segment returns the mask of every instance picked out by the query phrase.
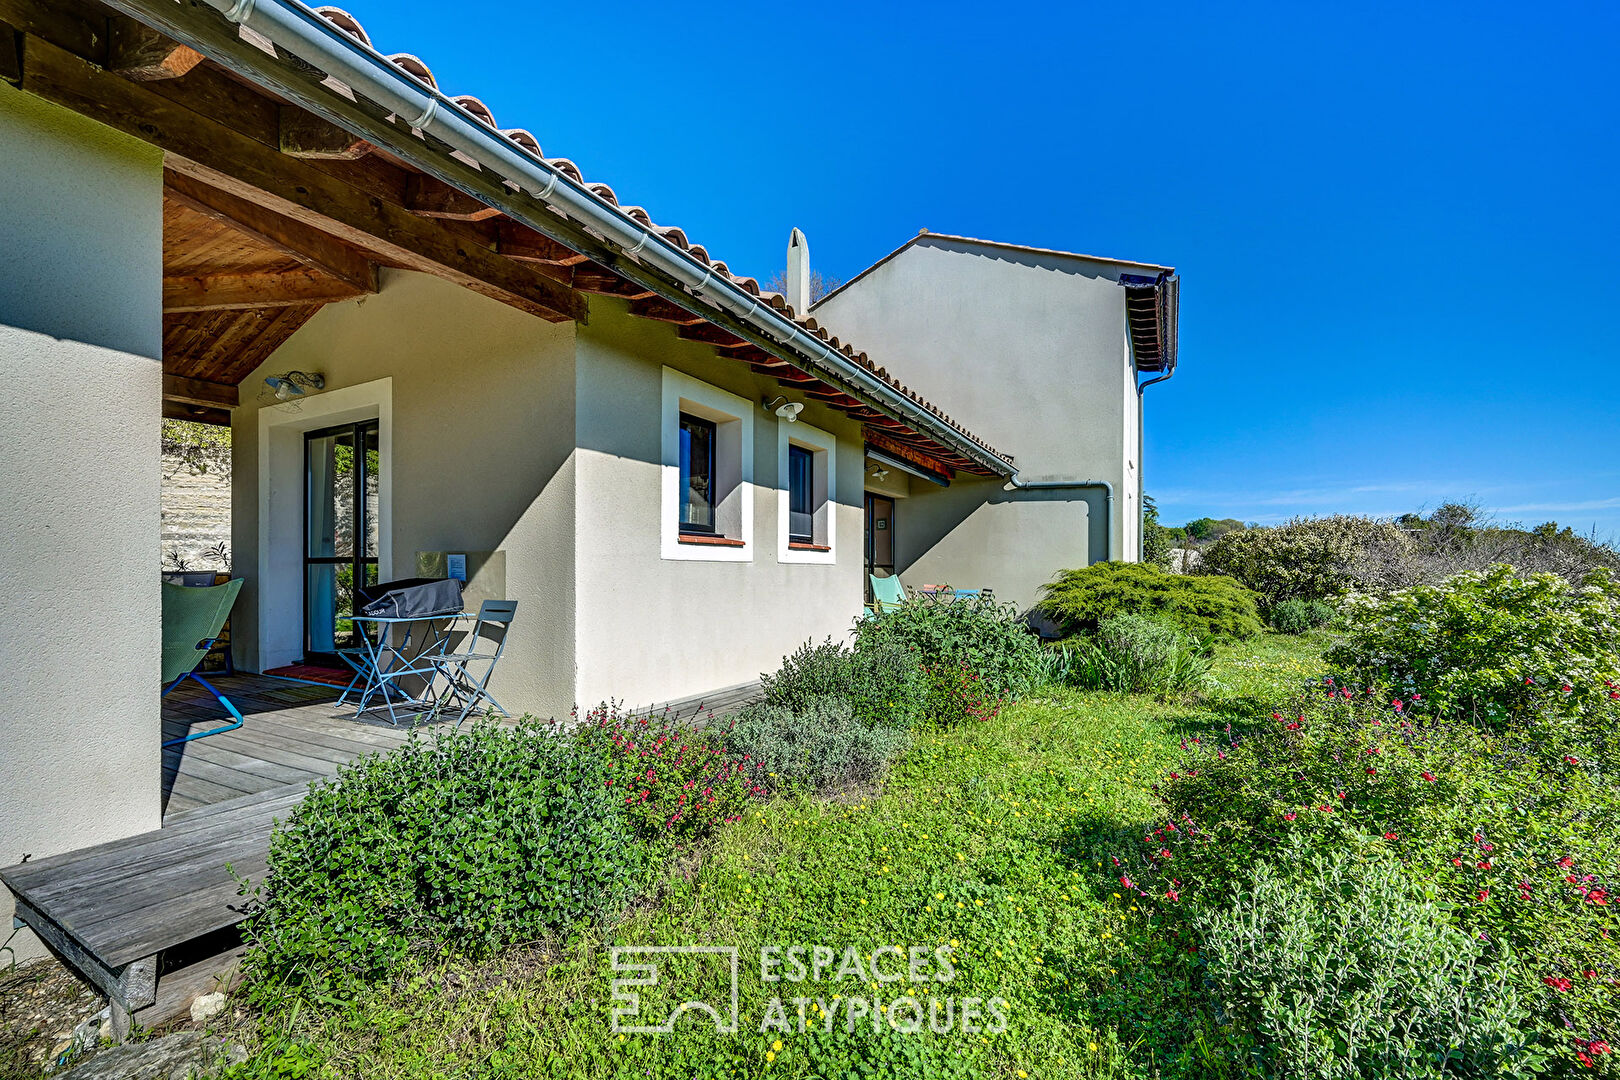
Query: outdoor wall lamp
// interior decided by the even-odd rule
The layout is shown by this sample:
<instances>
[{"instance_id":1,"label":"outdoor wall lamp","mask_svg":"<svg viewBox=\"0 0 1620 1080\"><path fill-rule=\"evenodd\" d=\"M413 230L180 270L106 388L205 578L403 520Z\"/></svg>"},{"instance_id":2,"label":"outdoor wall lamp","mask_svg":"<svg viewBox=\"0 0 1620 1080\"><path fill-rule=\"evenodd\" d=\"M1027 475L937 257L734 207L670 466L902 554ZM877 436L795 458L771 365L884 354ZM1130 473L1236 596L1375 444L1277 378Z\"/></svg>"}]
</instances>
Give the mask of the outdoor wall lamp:
<instances>
[{"instance_id":1,"label":"outdoor wall lamp","mask_svg":"<svg viewBox=\"0 0 1620 1080\"><path fill-rule=\"evenodd\" d=\"M778 396L765 401L762 406L767 410L773 411L775 415L789 423L795 423L804 407L803 403L791 402L784 396Z\"/></svg>"},{"instance_id":2,"label":"outdoor wall lamp","mask_svg":"<svg viewBox=\"0 0 1620 1080\"><path fill-rule=\"evenodd\" d=\"M265 384L273 393L277 401L287 401L293 398L303 396L310 390L321 390L324 386L324 377L318 373L311 374L300 371L291 371L278 375L272 375L265 378Z\"/></svg>"}]
</instances>

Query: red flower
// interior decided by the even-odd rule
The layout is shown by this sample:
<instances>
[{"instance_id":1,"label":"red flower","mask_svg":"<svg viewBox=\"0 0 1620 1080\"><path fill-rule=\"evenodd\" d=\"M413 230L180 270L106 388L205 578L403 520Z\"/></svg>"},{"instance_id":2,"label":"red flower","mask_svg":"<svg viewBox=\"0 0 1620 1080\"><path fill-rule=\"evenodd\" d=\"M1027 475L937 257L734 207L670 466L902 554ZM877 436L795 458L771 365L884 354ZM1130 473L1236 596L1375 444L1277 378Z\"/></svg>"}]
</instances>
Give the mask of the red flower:
<instances>
[{"instance_id":1,"label":"red flower","mask_svg":"<svg viewBox=\"0 0 1620 1080\"><path fill-rule=\"evenodd\" d=\"M1570 979L1559 977L1548 976L1543 978L1543 982L1550 987L1561 992L1567 992L1572 989L1573 984Z\"/></svg>"},{"instance_id":2,"label":"red flower","mask_svg":"<svg viewBox=\"0 0 1620 1080\"><path fill-rule=\"evenodd\" d=\"M1478 902L1483 903L1487 901L1489 897L1489 889L1480 889L1477 895Z\"/></svg>"},{"instance_id":3,"label":"red flower","mask_svg":"<svg viewBox=\"0 0 1620 1080\"><path fill-rule=\"evenodd\" d=\"M1567 684L1561 685L1561 692L1568 693L1572 691L1572 687Z\"/></svg>"},{"instance_id":4,"label":"red flower","mask_svg":"<svg viewBox=\"0 0 1620 1080\"><path fill-rule=\"evenodd\" d=\"M1430 782L1436 782L1436 777L1432 772L1424 771L1421 775L1424 780Z\"/></svg>"},{"instance_id":5,"label":"red flower","mask_svg":"<svg viewBox=\"0 0 1620 1080\"><path fill-rule=\"evenodd\" d=\"M1565 755L1565 761L1572 765L1580 765L1579 759L1571 755Z\"/></svg>"},{"instance_id":6,"label":"red flower","mask_svg":"<svg viewBox=\"0 0 1620 1080\"><path fill-rule=\"evenodd\" d=\"M1568 868L1573 865L1573 861L1572 857L1566 856L1558 861L1559 867Z\"/></svg>"},{"instance_id":7,"label":"red flower","mask_svg":"<svg viewBox=\"0 0 1620 1080\"><path fill-rule=\"evenodd\" d=\"M1393 832L1386 832L1383 838L1387 841L1393 841L1398 839L1398 835Z\"/></svg>"},{"instance_id":8,"label":"red flower","mask_svg":"<svg viewBox=\"0 0 1620 1080\"><path fill-rule=\"evenodd\" d=\"M1166 897L1170 901L1175 902L1179 900L1179 892L1175 889L1172 888L1167 890Z\"/></svg>"},{"instance_id":9,"label":"red flower","mask_svg":"<svg viewBox=\"0 0 1620 1080\"><path fill-rule=\"evenodd\" d=\"M1287 812L1282 815L1285 820L1292 821L1296 819L1297 815L1295 812Z\"/></svg>"}]
</instances>

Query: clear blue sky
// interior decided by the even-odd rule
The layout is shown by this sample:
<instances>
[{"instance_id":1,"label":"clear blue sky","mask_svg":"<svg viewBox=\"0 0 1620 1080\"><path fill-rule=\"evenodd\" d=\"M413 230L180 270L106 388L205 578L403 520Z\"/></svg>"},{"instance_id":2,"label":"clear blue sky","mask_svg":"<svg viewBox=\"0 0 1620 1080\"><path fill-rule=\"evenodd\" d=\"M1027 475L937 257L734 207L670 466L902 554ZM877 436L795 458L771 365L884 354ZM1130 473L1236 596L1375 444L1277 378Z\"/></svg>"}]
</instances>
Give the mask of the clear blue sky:
<instances>
[{"instance_id":1,"label":"clear blue sky","mask_svg":"<svg viewBox=\"0 0 1620 1080\"><path fill-rule=\"evenodd\" d=\"M1392 513L1474 498L1508 521L1557 521L1620 537L1620 387L1614 331L1620 210L1619 4L1388 4L1352 12L1206 3L1017 5L497 3L486 0L351 0L378 48L421 55L447 92L478 94L503 126L529 127L549 155L565 156L664 223L678 224L735 269L764 278L781 265L789 228L803 227L819 270L847 278L922 228L1175 265L1183 275L1180 373L1149 392L1147 483L1172 523L1204 515L1270 522L1298 513Z\"/></svg>"}]
</instances>

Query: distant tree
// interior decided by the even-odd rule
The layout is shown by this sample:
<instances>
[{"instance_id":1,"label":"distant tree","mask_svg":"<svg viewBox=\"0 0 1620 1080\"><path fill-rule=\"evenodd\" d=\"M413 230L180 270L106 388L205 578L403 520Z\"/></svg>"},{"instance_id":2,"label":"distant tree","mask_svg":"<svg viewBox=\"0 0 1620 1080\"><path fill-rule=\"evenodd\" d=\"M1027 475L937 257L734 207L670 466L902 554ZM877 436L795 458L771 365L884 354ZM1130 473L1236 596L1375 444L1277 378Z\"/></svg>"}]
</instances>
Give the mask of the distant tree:
<instances>
[{"instance_id":1,"label":"distant tree","mask_svg":"<svg viewBox=\"0 0 1620 1080\"><path fill-rule=\"evenodd\" d=\"M810 298L812 305L845 284L842 280L825 276L813 267L810 272ZM781 293L785 295L787 291L785 271L778 270L762 286L763 291Z\"/></svg>"},{"instance_id":2,"label":"distant tree","mask_svg":"<svg viewBox=\"0 0 1620 1080\"><path fill-rule=\"evenodd\" d=\"M1158 510L1152 496L1144 494L1143 499L1144 512L1143 517L1142 561L1168 569L1171 563L1171 550L1179 541L1178 531L1160 523Z\"/></svg>"},{"instance_id":3,"label":"distant tree","mask_svg":"<svg viewBox=\"0 0 1620 1080\"><path fill-rule=\"evenodd\" d=\"M1203 517L1188 522L1183 528L1186 538L1196 544L1210 543L1229 533L1243 530L1248 526L1236 519L1217 519Z\"/></svg>"}]
</instances>

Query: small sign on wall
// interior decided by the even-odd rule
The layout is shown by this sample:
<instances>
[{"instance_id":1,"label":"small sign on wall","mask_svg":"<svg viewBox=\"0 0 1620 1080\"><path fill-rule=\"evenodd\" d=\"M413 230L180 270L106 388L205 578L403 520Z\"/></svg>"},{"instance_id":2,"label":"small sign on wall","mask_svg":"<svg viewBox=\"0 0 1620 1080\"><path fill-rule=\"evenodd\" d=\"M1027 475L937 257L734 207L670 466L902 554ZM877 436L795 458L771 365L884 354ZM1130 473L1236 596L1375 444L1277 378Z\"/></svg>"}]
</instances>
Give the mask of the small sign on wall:
<instances>
[{"instance_id":1,"label":"small sign on wall","mask_svg":"<svg viewBox=\"0 0 1620 1080\"><path fill-rule=\"evenodd\" d=\"M467 574L467 555L463 553L447 553L447 578L458 580L465 583L468 579Z\"/></svg>"}]
</instances>

